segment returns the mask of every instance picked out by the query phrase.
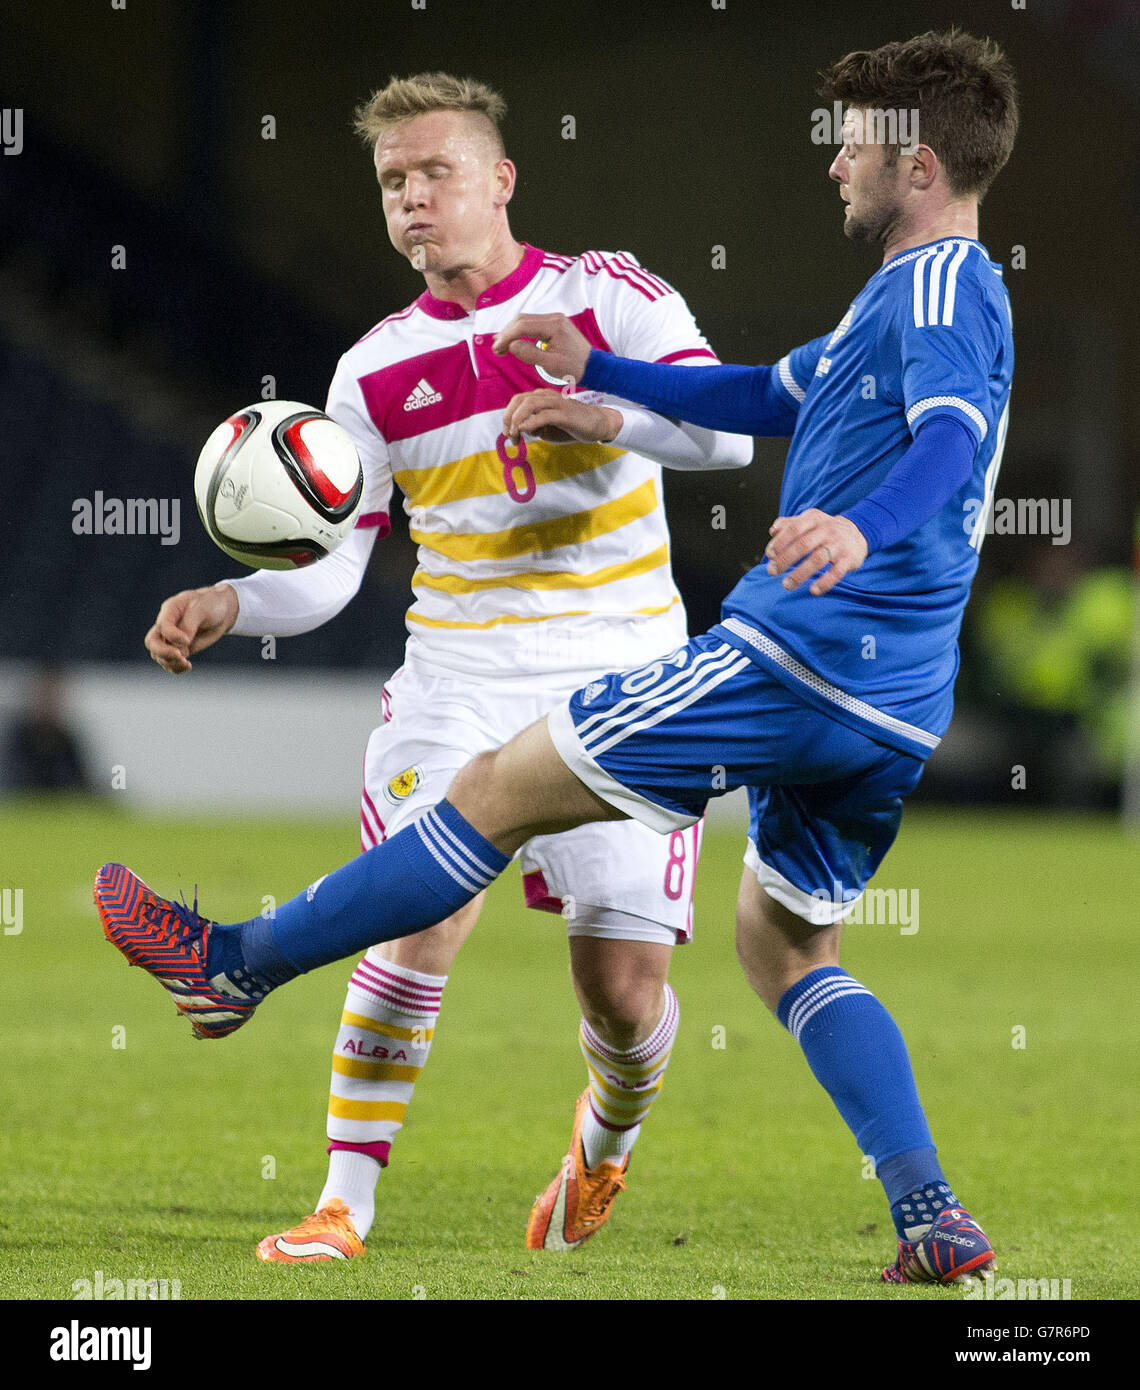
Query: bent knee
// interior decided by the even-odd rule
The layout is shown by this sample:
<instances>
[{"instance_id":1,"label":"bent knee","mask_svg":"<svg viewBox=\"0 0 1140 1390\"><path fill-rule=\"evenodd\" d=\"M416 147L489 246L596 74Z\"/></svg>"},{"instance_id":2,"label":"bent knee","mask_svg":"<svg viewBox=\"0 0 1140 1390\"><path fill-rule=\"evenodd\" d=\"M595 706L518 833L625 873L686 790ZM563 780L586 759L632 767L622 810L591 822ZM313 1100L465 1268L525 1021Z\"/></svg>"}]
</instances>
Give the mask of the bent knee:
<instances>
[{"instance_id":1,"label":"bent knee","mask_svg":"<svg viewBox=\"0 0 1140 1390\"><path fill-rule=\"evenodd\" d=\"M608 1045L619 1051L628 1051L643 1042L652 1032L661 1015L661 997L659 993L653 1009L640 1008L636 999L626 996L596 1001L582 1001L582 1014L589 1026Z\"/></svg>"},{"instance_id":2,"label":"bent knee","mask_svg":"<svg viewBox=\"0 0 1140 1390\"><path fill-rule=\"evenodd\" d=\"M775 1014L782 996L808 973L823 966L838 965L839 926L818 927L803 920L779 903L765 895L737 908L735 943L737 957L749 983L762 1002Z\"/></svg>"},{"instance_id":3,"label":"bent knee","mask_svg":"<svg viewBox=\"0 0 1140 1390\"><path fill-rule=\"evenodd\" d=\"M774 1013L785 988L782 983L784 976L782 965L767 954L757 950L755 940L749 931L738 921L735 938L735 947L737 959L752 989L769 1010Z\"/></svg>"},{"instance_id":4,"label":"bent knee","mask_svg":"<svg viewBox=\"0 0 1140 1390\"><path fill-rule=\"evenodd\" d=\"M578 969L575 982L583 1014L589 1024L607 1042L621 1050L633 1047L649 1036L660 1021L665 1007L664 975L656 970L632 970L628 972L596 972Z\"/></svg>"},{"instance_id":5,"label":"bent knee","mask_svg":"<svg viewBox=\"0 0 1140 1390\"><path fill-rule=\"evenodd\" d=\"M457 805L457 798L464 799L470 796L477 796L485 794L489 779L493 777L498 749L477 754L455 774L449 786L447 798L453 805Z\"/></svg>"}]
</instances>

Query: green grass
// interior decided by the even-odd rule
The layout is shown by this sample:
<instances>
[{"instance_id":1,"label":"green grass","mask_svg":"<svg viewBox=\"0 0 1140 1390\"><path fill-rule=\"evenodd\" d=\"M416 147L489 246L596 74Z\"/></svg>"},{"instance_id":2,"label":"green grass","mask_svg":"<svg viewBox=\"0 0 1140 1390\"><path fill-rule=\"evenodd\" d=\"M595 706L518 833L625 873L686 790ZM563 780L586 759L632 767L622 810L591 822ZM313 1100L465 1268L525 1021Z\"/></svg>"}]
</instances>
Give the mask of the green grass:
<instances>
[{"instance_id":1,"label":"green grass","mask_svg":"<svg viewBox=\"0 0 1140 1390\"><path fill-rule=\"evenodd\" d=\"M0 1298L71 1298L75 1279L179 1278L182 1298L948 1299L957 1292L876 1284L894 1239L879 1183L864 1178L857 1148L792 1042L749 993L734 959L731 928L743 833L710 832L698 880L697 945L677 953L672 977L682 1003L681 1031L663 1092L637 1148L629 1188L607 1229L569 1258L535 1255L521 1248L528 1208L565 1151L573 1099L584 1082L560 923L522 909L516 871L499 883L451 978L431 1061L379 1189L378 1217L364 1261L295 1269L258 1264L255 1241L307 1214L322 1184L328 1057L349 966L332 966L277 993L249 1027L221 1043L196 1043L156 985L104 943L89 896L94 869L106 858L122 858L164 893L201 885L204 907L224 920L259 911L263 893L285 897L354 851L351 828L304 822L142 821L84 805L30 803L0 810L0 887L23 889L23 933L0 937L3 988L0 1167ZM1069 1278L1075 1299L1134 1297L1137 1164L1136 845L1107 820L912 812L877 884L920 889L920 929L910 936L887 924L849 927L843 964L886 1001L904 1031L946 1172L998 1246L1003 1276Z\"/></svg>"}]
</instances>

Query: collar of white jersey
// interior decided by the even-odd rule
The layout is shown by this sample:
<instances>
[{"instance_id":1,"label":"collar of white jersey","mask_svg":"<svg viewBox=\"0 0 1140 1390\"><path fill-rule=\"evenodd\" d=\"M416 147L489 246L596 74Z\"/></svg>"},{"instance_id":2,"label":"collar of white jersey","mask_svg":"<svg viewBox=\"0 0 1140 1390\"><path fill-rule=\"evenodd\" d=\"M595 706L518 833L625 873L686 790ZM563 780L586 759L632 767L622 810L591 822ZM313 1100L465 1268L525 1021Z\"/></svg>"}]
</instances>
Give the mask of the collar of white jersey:
<instances>
[{"instance_id":1,"label":"collar of white jersey","mask_svg":"<svg viewBox=\"0 0 1140 1390\"><path fill-rule=\"evenodd\" d=\"M521 262L510 274L484 291L479 297L476 307L481 308L501 304L519 293L537 274L545 258L545 252L522 241L524 252ZM453 320L466 317L469 312L456 302L439 299L426 289L415 302L416 306L433 318L445 320Z\"/></svg>"}]
</instances>

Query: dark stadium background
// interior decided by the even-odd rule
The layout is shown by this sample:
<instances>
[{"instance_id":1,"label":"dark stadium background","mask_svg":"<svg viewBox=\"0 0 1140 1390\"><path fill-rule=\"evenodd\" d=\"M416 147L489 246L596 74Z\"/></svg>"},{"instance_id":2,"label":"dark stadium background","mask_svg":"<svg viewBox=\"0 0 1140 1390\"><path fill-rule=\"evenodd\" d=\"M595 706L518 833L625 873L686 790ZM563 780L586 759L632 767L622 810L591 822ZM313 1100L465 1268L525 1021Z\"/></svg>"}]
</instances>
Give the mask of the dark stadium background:
<instances>
[{"instance_id":1,"label":"dark stadium background","mask_svg":"<svg viewBox=\"0 0 1140 1390\"><path fill-rule=\"evenodd\" d=\"M1132 0L1034 0L1022 11L1001 0L877 0L861 5L748 0L538 4L392 0L315 5L264 0L76 0L6 5L0 54L0 105L23 110L23 152L0 158L0 445L5 483L0 518L0 663L146 663L140 642L163 596L235 572L205 538L194 510L191 467L206 433L275 377L277 396L322 403L337 356L374 323L418 295L423 282L388 244L368 156L350 130L352 108L391 75L441 68L489 81L509 102L504 138L521 174L510 214L515 236L559 252L626 248L680 289L724 361L765 362L833 326L879 260L874 250L845 242L837 190L825 175L834 150L810 141L819 67L848 51L954 22L1002 41L1021 81L1022 127L1013 158L982 209L981 238L1004 266L1014 308L1018 368L999 496L1072 499L1072 544L991 535L967 620L958 741L934 759L930 791L988 801L1008 793L1009 743L967 736L1032 725L1042 749L1065 743L1061 769L1077 764L1091 735L1064 700L1006 690L977 618L998 581L1027 576L1054 598L1089 574L1127 570L1140 498L1140 319L1135 267L1140 235L1140 20ZM759 440L748 472L667 477L676 574L696 632L717 619L719 599L760 553L776 508L783 443ZM363 595L331 625L282 645L281 665L371 672L399 664L414 555L402 525L377 547ZM181 543L73 535L72 502L99 490L110 496L181 498ZM1050 797L1112 803L1120 773L1108 770L1075 791L1068 773L1054 776ZM209 654L211 665L259 663L256 642L230 640ZM1089 676L1120 699L1126 659L1110 653ZM1077 634L1060 635L1056 665L1064 666ZM727 530L710 527L712 505L727 506ZM111 246L126 247L127 269L111 269ZM1118 611L1109 645L1128 646ZM276 119L276 139L261 138L265 115ZM564 116L575 117L576 139L562 139ZM1024 247L1024 269L1011 269L1012 247Z\"/></svg>"}]
</instances>

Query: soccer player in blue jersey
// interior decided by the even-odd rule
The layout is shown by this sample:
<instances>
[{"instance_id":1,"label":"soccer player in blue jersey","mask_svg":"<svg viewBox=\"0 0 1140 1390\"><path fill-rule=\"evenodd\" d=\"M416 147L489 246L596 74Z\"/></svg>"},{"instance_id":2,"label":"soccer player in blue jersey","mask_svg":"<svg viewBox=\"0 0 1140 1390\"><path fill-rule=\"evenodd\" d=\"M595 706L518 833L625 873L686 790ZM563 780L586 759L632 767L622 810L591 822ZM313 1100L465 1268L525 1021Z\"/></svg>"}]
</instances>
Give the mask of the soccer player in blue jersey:
<instances>
[{"instance_id":1,"label":"soccer player in blue jersey","mask_svg":"<svg viewBox=\"0 0 1140 1390\"><path fill-rule=\"evenodd\" d=\"M695 822L712 794L747 786L752 818L737 911L737 952L750 984L794 1037L883 1183L899 1237L896 1259L882 1274L887 1282L949 1282L993 1269L993 1247L943 1177L900 1032L880 1001L839 966L840 928L897 834L903 803L950 720L960 626L1001 459L1013 362L1010 308L1000 271L977 239L978 203L1011 152L1017 126L1016 84L996 44L952 30L847 55L829 71L823 95L844 104L843 146L828 171L839 187L848 237L882 245L883 262L834 328L769 366L680 367L627 361L596 350L561 315L523 316L501 334L496 346L579 384L704 427L792 438L766 556L725 599L722 623L655 663L595 680L502 748L470 762L433 812L264 917L223 927L157 895L120 864L100 869L95 894L107 937L159 979L198 1028L216 1037L241 1026L270 990L301 973L449 916L499 874L525 839L589 822L633 817L665 833ZM565 407L557 391L516 396L503 426L510 435L558 430ZM908 145L891 144L888 113L913 134Z\"/></svg>"}]
</instances>

